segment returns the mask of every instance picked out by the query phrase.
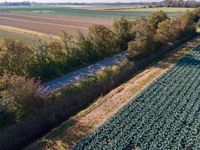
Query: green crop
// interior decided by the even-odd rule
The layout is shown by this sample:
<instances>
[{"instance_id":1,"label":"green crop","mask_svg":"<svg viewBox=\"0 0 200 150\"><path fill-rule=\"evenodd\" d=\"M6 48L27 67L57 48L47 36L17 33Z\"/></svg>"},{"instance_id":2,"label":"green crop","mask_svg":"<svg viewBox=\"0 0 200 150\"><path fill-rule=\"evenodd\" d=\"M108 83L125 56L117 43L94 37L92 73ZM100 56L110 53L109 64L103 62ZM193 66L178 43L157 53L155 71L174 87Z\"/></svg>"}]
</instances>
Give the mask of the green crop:
<instances>
[{"instance_id":1,"label":"green crop","mask_svg":"<svg viewBox=\"0 0 200 150\"><path fill-rule=\"evenodd\" d=\"M137 147L142 150L155 150L160 149L164 150L181 149L200 149L200 45L188 54L177 62L175 66L170 69L147 88L127 105L120 110L117 114L112 117L102 126L88 137L82 140L75 148L75 150L86 149L106 149L110 150L113 149L117 150L126 149Z\"/></svg>"}]
</instances>

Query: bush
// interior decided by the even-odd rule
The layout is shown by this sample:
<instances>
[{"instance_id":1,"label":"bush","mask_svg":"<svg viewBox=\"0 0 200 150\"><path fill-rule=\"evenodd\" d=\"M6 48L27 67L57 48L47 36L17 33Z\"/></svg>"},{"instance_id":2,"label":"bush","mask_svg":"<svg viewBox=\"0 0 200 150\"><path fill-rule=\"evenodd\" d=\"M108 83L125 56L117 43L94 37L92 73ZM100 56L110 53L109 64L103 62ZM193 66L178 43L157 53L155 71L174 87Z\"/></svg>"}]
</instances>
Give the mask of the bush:
<instances>
[{"instance_id":1,"label":"bush","mask_svg":"<svg viewBox=\"0 0 200 150\"><path fill-rule=\"evenodd\" d=\"M81 33L79 32L77 39L77 43L76 43L78 50L79 48L80 54L79 52L80 58L80 60L82 64L86 64L90 62L90 61L94 61L100 59L98 58L98 54L97 52L94 48L92 40L87 36L85 36Z\"/></svg>"},{"instance_id":2,"label":"bush","mask_svg":"<svg viewBox=\"0 0 200 150\"><path fill-rule=\"evenodd\" d=\"M135 35L135 40L131 41L128 45L127 58L132 61L137 61L143 57L144 56L149 54L153 51L154 51L157 46L157 43L155 39L155 34L153 29L152 28L151 23L150 25L146 19L140 19L133 27L133 32L134 32L136 36Z\"/></svg>"},{"instance_id":3,"label":"bush","mask_svg":"<svg viewBox=\"0 0 200 150\"><path fill-rule=\"evenodd\" d=\"M135 35L132 32L132 22L123 17L121 17L121 18L117 20L118 19L114 20L112 27L112 31L114 32L115 36L115 45L114 45L118 51L119 52L121 52L127 50L128 46L128 42L134 39Z\"/></svg>"},{"instance_id":4,"label":"bush","mask_svg":"<svg viewBox=\"0 0 200 150\"><path fill-rule=\"evenodd\" d=\"M42 94L44 97L45 91L46 90L41 89L40 86L40 82L33 79L27 79L23 76L11 75L8 74L3 76L0 80L0 85L2 88L0 95L1 99L0 100L0 106L7 112L14 115L16 119L17 120L21 120L37 111L39 107L41 107L44 101Z\"/></svg>"},{"instance_id":5,"label":"bush","mask_svg":"<svg viewBox=\"0 0 200 150\"><path fill-rule=\"evenodd\" d=\"M157 33L156 31L156 36L157 40L163 44L167 44L175 42L173 41L179 38L181 34L181 30L176 21L172 20L166 20L162 22L158 25Z\"/></svg>"},{"instance_id":6,"label":"bush","mask_svg":"<svg viewBox=\"0 0 200 150\"><path fill-rule=\"evenodd\" d=\"M26 75L27 73L28 68L29 68L33 58L33 52L31 48L30 48L20 41L8 39L7 39L0 41L0 76L4 74L5 72L14 73L18 75Z\"/></svg>"},{"instance_id":7,"label":"bush","mask_svg":"<svg viewBox=\"0 0 200 150\"><path fill-rule=\"evenodd\" d=\"M140 38L139 38L134 41L129 42L128 50L127 55L128 60L136 62L137 61L141 59L145 56L146 56L154 51L156 47L156 42L151 39L147 37L142 37Z\"/></svg>"},{"instance_id":8,"label":"bush","mask_svg":"<svg viewBox=\"0 0 200 150\"><path fill-rule=\"evenodd\" d=\"M157 29L159 24L164 21L169 19L167 15L164 11L159 11L152 14L152 15L148 17L148 22L151 26L152 24L152 27L156 30Z\"/></svg>"},{"instance_id":9,"label":"bush","mask_svg":"<svg viewBox=\"0 0 200 150\"><path fill-rule=\"evenodd\" d=\"M106 27L102 25L94 25L89 28L89 35L88 35L90 40L92 41L93 45L93 50L96 50L99 57L103 58L106 57L110 56L114 54L116 54L116 49L114 49L114 34L111 30Z\"/></svg>"}]
</instances>

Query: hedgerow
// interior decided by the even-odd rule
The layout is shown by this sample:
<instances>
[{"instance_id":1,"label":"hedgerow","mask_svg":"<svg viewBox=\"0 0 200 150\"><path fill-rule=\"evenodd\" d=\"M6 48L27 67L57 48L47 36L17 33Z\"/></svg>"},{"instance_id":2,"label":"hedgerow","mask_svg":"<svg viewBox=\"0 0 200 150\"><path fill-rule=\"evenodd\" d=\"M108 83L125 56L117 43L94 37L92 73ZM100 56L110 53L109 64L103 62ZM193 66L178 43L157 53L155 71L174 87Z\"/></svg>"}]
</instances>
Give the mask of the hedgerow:
<instances>
[{"instance_id":1,"label":"hedgerow","mask_svg":"<svg viewBox=\"0 0 200 150\"><path fill-rule=\"evenodd\" d=\"M128 104L102 126L87 138L82 140L75 148L75 150L85 149L125 149L128 147L137 147L142 150L169 149L199 149L199 138L200 134L199 130L200 122L200 98L200 89L199 85L200 81L200 45L179 61L178 61L176 65L159 78Z\"/></svg>"}]
</instances>

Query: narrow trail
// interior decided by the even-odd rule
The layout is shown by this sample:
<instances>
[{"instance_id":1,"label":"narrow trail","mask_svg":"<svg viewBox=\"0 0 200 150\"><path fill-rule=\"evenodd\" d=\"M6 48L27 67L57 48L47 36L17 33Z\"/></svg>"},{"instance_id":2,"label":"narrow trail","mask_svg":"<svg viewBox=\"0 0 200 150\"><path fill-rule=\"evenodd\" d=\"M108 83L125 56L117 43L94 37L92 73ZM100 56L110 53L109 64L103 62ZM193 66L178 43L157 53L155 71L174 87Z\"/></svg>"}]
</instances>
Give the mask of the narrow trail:
<instances>
[{"instance_id":1,"label":"narrow trail","mask_svg":"<svg viewBox=\"0 0 200 150\"><path fill-rule=\"evenodd\" d=\"M75 71L63 76L42 84L42 88L46 88L49 93L52 93L58 90L64 86L68 84L72 83L80 79L82 79L88 77L88 76L93 74L98 71L104 69L117 63L126 59L126 58L125 54L120 54L113 56L114 57L107 58L96 63L80 69L76 71Z\"/></svg>"}]
</instances>

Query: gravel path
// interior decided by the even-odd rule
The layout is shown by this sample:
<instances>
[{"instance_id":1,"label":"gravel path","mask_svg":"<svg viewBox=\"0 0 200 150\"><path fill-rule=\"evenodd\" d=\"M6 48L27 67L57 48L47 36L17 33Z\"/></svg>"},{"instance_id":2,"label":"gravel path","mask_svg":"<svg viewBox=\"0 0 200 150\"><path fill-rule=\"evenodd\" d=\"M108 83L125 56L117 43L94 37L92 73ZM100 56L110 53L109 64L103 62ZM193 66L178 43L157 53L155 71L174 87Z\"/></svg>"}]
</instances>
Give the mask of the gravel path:
<instances>
[{"instance_id":1,"label":"gravel path","mask_svg":"<svg viewBox=\"0 0 200 150\"><path fill-rule=\"evenodd\" d=\"M64 86L68 84L72 83L79 79L82 79L92 74L93 74L98 71L104 69L117 63L121 61L126 59L126 58L125 54L119 54L112 57L108 58L107 58L103 60L98 62L98 63L93 64L86 67L78 70L74 72L72 72L68 74L50 81L43 84L42 85L43 88L47 88L48 92L51 93L52 93L58 90Z\"/></svg>"}]
</instances>

